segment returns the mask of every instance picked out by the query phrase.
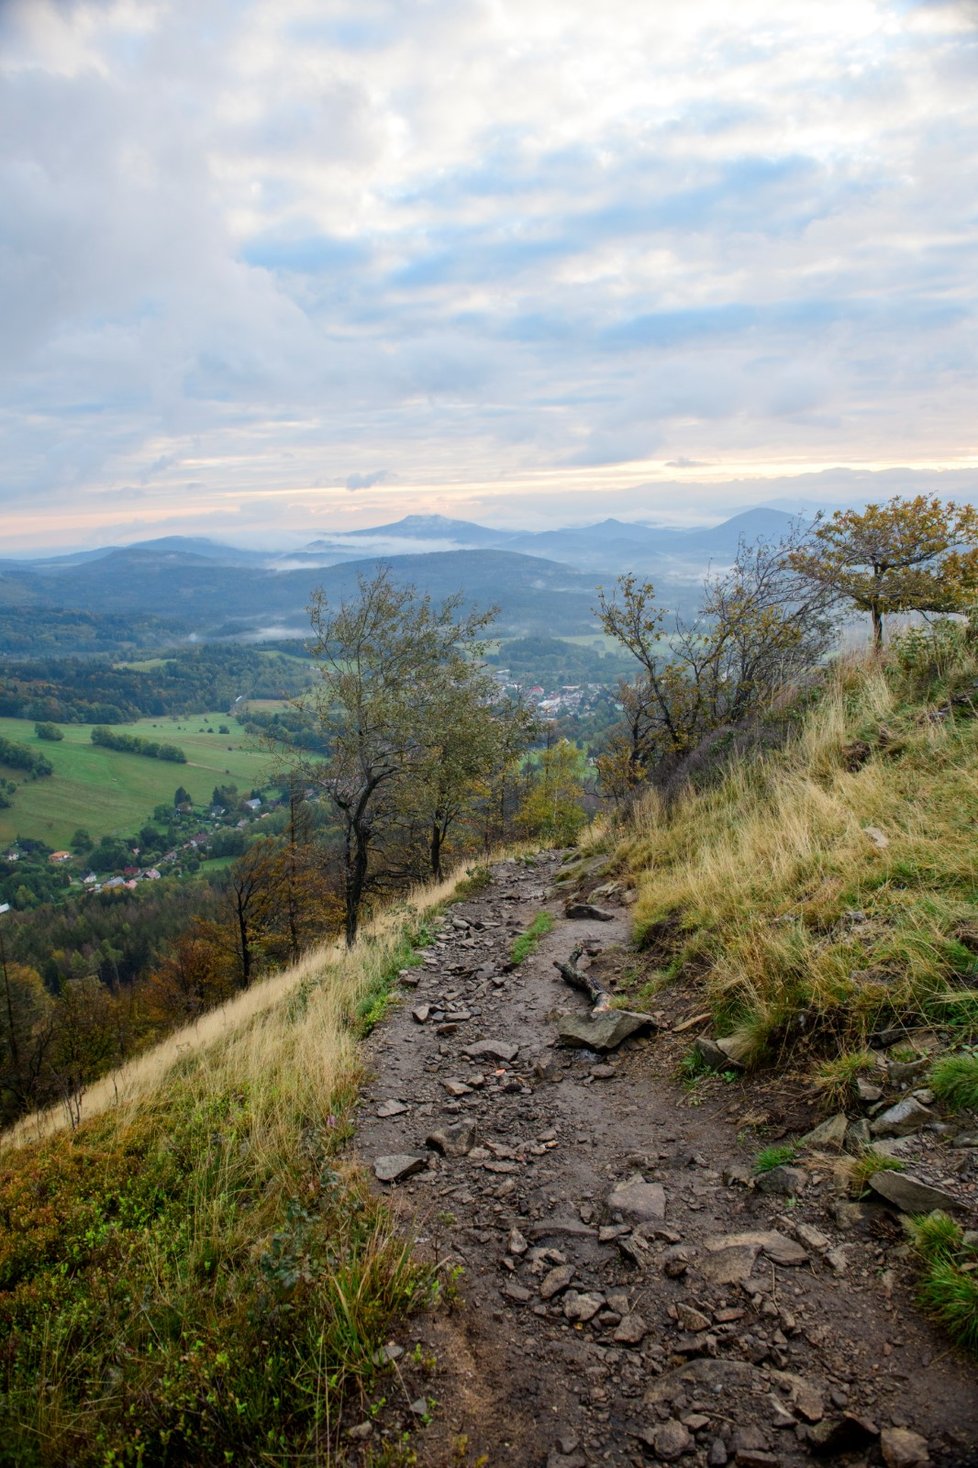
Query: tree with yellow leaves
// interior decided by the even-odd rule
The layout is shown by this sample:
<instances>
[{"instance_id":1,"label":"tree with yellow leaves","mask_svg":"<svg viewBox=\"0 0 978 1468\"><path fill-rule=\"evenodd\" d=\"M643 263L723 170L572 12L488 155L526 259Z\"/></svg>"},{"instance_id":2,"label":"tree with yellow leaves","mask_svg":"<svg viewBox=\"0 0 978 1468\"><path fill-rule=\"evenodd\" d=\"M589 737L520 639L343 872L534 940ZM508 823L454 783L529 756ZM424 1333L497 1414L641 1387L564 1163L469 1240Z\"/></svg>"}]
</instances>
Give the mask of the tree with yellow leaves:
<instances>
[{"instance_id":1,"label":"tree with yellow leaves","mask_svg":"<svg viewBox=\"0 0 978 1468\"><path fill-rule=\"evenodd\" d=\"M870 504L862 511L839 511L815 526L810 543L791 552L789 558L795 571L871 615L874 647L878 650L883 646L884 616L911 611L948 613L962 610L974 599L978 585L978 516L974 508L921 495L908 500L895 497L883 505Z\"/></svg>"}]
</instances>

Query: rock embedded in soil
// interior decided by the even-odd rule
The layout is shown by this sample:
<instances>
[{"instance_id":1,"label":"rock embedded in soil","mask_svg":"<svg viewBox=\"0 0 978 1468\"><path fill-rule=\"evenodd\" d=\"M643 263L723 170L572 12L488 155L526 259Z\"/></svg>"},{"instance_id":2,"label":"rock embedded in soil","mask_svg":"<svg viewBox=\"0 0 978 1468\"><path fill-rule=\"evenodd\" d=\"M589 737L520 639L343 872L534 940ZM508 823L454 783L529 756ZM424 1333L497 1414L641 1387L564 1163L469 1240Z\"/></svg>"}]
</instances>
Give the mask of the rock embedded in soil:
<instances>
[{"instance_id":1,"label":"rock embedded in soil","mask_svg":"<svg viewBox=\"0 0 978 1468\"><path fill-rule=\"evenodd\" d=\"M879 1437L879 1430L872 1421L852 1413L845 1413L842 1417L824 1420L808 1429L806 1441L810 1451L815 1456L831 1458L838 1455L862 1451L870 1447Z\"/></svg>"},{"instance_id":2,"label":"rock embedded in soil","mask_svg":"<svg viewBox=\"0 0 978 1468\"><path fill-rule=\"evenodd\" d=\"M755 1181L755 1186L759 1192L792 1196L796 1195L803 1190L808 1180L808 1174L803 1168L787 1165L779 1165L759 1175Z\"/></svg>"},{"instance_id":3,"label":"rock embedded in soil","mask_svg":"<svg viewBox=\"0 0 978 1468\"><path fill-rule=\"evenodd\" d=\"M931 1462L927 1440L921 1435L907 1429L890 1427L882 1430L880 1437L880 1447L884 1463L890 1468L919 1468Z\"/></svg>"},{"instance_id":4,"label":"rock embedded in soil","mask_svg":"<svg viewBox=\"0 0 978 1468\"><path fill-rule=\"evenodd\" d=\"M926 1183L910 1175L889 1170L882 1170L870 1176L869 1185L873 1191L904 1212L911 1214L929 1213L936 1209L949 1210L960 1210L963 1205L958 1199L944 1190Z\"/></svg>"},{"instance_id":5,"label":"rock embedded in soil","mask_svg":"<svg viewBox=\"0 0 978 1468\"><path fill-rule=\"evenodd\" d=\"M565 1318L572 1322L586 1323L594 1318L604 1305L604 1296L595 1292L580 1292L569 1290L563 1296L563 1306Z\"/></svg>"},{"instance_id":6,"label":"rock embedded in soil","mask_svg":"<svg viewBox=\"0 0 978 1468\"><path fill-rule=\"evenodd\" d=\"M629 1346L637 1346L643 1341L648 1332L649 1327L640 1315L633 1313L623 1315L614 1332L613 1338L616 1343Z\"/></svg>"},{"instance_id":7,"label":"rock embedded in soil","mask_svg":"<svg viewBox=\"0 0 978 1468\"><path fill-rule=\"evenodd\" d=\"M565 916L571 920L614 921L615 914L592 904L583 902L571 902L565 905Z\"/></svg>"},{"instance_id":8,"label":"rock embedded in soil","mask_svg":"<svg viewBox=\"0 0 978 1468\"><path fill-rule=\"evenodd\" d=\"M485 1039L466 1046L463 1052L467 1058L474 1060L485 1059L494 1059L509 1063L515 1059L519 1051L519 1045L509 1041L498 1039Z\"/></svg>"},{"instance_id":9,"label":"rock embedded in soil","mask_svg":"<svg viewBox=\"0 0 978 1468\"><path fill-rule=\"evenodd\" d=\"M466 1156L475 1144L476 1134L475 1123L466 1121L453 1124L433 1131L426 1138L425 1145L447 1157L456 1158Z\"/></svg>"},{"instance_id":10,"label":"rock embedded in soil","mask_svg":"<svg viewBox=\"0 0 978 1468\"><path fill-rule=\"evenodd\" d=\"M376 1109L376 1114L378 1118L385 1119L408 1112L408 1108L404 1103L398 1100L390 1099L382 1102Z\"/></svg>"},{"instance_id":11,"label":"rock embedded in soil","mask_svg":"<svg viewBox=\"0 0 978 1468\"><path fill-rule=\"evenodd\" d=\"M803 1148L841 1151L844 1144L849 1123L848 1119L842 1112L829 1118L801 1137L798 1145Z\"/></svg>"},{"instance_id":12,"label":"rock embedded in soil","mask_svg":"<svg viewBox=\"0 0 978 1468\"><path fill-rule=\"evenodd\" d=\"M664 1462L673 1462L692 1449L693 1440L687 1428L678 1420L672 1420L662 1424L653 1430L649 1444L657 1457Z\"/></svg>"},{"instance_id":13,"label":"rock embedded in soil","mask_svg":"<svg viewBox=\"0 0 978 1468\"><path fill-rule=\"evenodd\" d=\"M557 1266L550 1270L544 1277L540 1285L539 1293L542 1299L546 1301L553 1298L567 1288L575 1273L574 1265L567 1264Z\"/></svg>"},{"instance_id":14,"label":"rock embedded in soil","mask_svg":"<svg viewBox=\"0 0 978 1468\"><path fill-rule=\"evenodd\" d=\"M394 1154L377 1157L374 1162L374 1172L379 1181L387 1183L400 1182L424 1170L428 1164L428 1158L421 1154L406 1154Z\"/></svg>"},{"instance_id":15,"label":"rock embedded in soil","mask_svg":"<svg viewBox=\"0 0 978 1468\"><path fill-rule=\"evenodd\" d=\"M662 1184L645 1182L641 1175L637 1174L614 1189L607 1199L609 1211L621 1213L623 1217L636 1223L657 1222L665 1218L666 1200Z\"/></svg>"},{"instance_id":16,"label":"rock embedded in soil","mask_svg":"<svg viewBox=\"0 0 978 1468\"><path fill-rule=\"evenodd\" d=\"M587 1048L599 1053L607 1053L616 1049L630 1036L655 1027L655 1022L650 1016L623 1010L607 1010L585 1015L565 1014L558 1019L557 1030L560 1043L573 1048Z\"/></svg>"},{"instance_id":17,"label":"rock embedded in soil","mask_svg":"<svg viewBox=\"0 0 978 1468\"><path fill-rule=\"evenodd\" d=\"M822 1397L818 1391L807 1379L789 1372L774 1371L771 1376L775 1383L788 1393L792 1405L806 1422L813 1424L820 1422L824 1416L824 1407Z\"/></svg>"},{"instance_id":18,"label":"rock embedded in soil","mask_svg":"<svg viewBox=\"0 0 978 1468\"><path fill-rule=\"evenodd\" d=\"M935 1114L911 1097L906 1097L874 1118L870 1125L870 1131L874 1137L890 1136L900 1137L921 1131L929 1122L936 1120Z\"/></svg>"},{"instance_id":19,"label":"rock embedded in soil","mask_svg":"<svg viewBox=\"0 0 978 1468\"><path fill-rule=\"evenodd\" d=\"M662 1374L651 1382L645 1390L645 1402L650 1406L668 1403L681 1396L687 1398L691 1395L709 1394L719 1402L726 1394L729 1402L741 1402L745 1394L760 1390L763 1380L760 1371L748 1362L732 1359L699 1357Z\"/></svg>"}]
</instances>

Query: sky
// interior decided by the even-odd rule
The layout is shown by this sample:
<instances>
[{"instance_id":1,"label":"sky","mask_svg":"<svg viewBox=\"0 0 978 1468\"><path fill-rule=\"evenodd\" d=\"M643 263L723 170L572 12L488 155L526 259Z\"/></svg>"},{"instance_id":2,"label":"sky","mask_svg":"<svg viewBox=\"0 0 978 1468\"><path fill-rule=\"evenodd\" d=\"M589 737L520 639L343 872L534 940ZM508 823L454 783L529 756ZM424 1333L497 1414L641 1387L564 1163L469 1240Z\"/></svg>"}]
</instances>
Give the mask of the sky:
<instances>
[{"instance_id":1,"label":"sky","mask_svg":"<svg viewBox=\"0 0 978 1468\"><path fill-rule=\"evenodd\" d=\"M276 546L424 512L537 529L612 514L659 523L698 523L755 503L884 498L906 487L978 499L978 0L486 0L0 0L0 553L185 533Z\"/></svg>"}]
</instances>

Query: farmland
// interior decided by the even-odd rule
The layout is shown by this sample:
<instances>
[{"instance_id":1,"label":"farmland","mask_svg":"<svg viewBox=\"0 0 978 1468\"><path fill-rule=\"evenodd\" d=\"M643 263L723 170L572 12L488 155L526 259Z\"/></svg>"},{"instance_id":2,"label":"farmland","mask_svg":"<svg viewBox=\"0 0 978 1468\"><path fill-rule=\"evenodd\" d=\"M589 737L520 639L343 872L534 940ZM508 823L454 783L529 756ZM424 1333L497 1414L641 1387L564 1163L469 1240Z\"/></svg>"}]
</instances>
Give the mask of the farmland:
<instances>
[{"instance_id":1,"label":"farmland","mask_svg":"<svg viewBox=\"0 0 978 1468\"><path fill-rule=\"evenodd\" d=\"M55 768L51 777L30 781L14 770L0 770L18 783L10 808L0 811L0 843L10 842L18 835L43 841L54 848L67 847L76 828L85 827L96 841L104 835L128 835L150 817L156 804L171 804L176 787L182 784L197 803L208 801L215 785L233 781L243 793L268 784L274 777L274 761L224 712L199 715L149 718L113 727L116 732L179 745L187 755L187 764L175 764L92 745L90 725L62 725L63 741L38 741L32 720L0 718L0 734L44 754Z\"/></svg>"}]
</instances>

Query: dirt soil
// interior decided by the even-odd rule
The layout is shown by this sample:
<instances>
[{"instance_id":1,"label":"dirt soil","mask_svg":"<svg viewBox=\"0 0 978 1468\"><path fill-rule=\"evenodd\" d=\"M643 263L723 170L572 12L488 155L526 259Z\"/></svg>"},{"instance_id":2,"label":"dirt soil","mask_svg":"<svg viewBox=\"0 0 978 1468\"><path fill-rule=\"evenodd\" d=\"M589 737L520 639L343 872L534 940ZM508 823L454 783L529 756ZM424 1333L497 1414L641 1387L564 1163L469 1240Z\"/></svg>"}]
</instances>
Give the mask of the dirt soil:
<instances>
[{"instance_id":1,"label":"dirt soil","mask_svg":"<svg viewBox=\"0 0 978 1468\"><path fill-rule=\"evenodd\" d=\"M563 854L549 852L532 863L502 862L479 894L450 908L420 967L403 973L404 997L368 1042L374 1077L362 1092L355 1148L366 1168L420 1169L382 1187L447 1282L459 1268L456 1302L410 1321L389 1348L393 1366L385 1403L345 1429L348 1462L398 1462L396 1444L409 1442L419 1464L583 1468L593 1464L774 1465L978 1465L978 1385L974 1363L927 1322L914 1303L914 1263L898 1213L886 1205L851 1202L833 1156L805 1156L788 1193L762 1192L750 1166L759 1148L821 1119L798 1082L715 1077L683 1086L676 1067L699 1031L693 1004L664 996L659 1029L631 1037L608 1056L558 1044L556 1021L561 1014L588 1015L589 1000L566 985L554 965L584 943L594 949L590 971L609 985L639 959L631 952L627 892L593 896L612 916L608 921L565 917L568 887L557 887ZM521 966L510 964L512 941L544 909L556 924Z\"/></svg>"}]
</instances>

